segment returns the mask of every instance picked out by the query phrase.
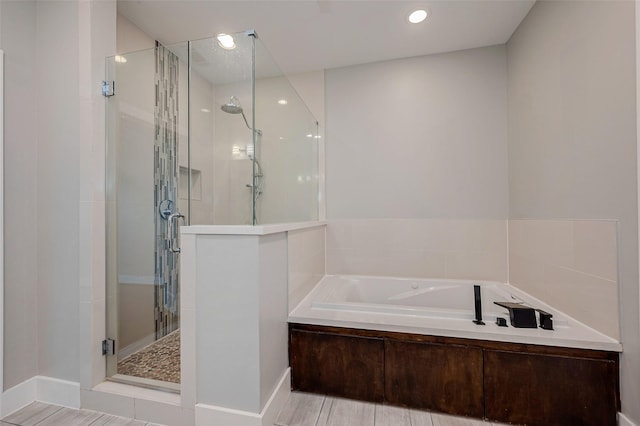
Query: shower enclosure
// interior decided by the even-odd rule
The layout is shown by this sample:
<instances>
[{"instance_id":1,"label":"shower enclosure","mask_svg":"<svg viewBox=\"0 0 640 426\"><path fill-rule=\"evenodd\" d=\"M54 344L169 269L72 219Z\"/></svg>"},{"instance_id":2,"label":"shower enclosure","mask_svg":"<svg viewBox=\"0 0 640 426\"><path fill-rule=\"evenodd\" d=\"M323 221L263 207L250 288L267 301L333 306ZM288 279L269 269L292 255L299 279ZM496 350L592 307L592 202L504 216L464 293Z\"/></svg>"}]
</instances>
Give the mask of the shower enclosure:
<instances>
[{"instance_id":1,"label":"shower enclosure","mask_svg":"<svg viewBox=\"0 0 640 426\"><path fill-rule=\"evenodd\" d=\"M157 42L154 48L107 58L105 83L103 89L107 104L107 340L104 344L107 360L107 376L114 380L179 390L180 289L179 276L180 254L180 227L186 225L245 225L313 221L318 219L318 123L253 31L241 33L165 46Z\"/></svg>"}]
</instances>

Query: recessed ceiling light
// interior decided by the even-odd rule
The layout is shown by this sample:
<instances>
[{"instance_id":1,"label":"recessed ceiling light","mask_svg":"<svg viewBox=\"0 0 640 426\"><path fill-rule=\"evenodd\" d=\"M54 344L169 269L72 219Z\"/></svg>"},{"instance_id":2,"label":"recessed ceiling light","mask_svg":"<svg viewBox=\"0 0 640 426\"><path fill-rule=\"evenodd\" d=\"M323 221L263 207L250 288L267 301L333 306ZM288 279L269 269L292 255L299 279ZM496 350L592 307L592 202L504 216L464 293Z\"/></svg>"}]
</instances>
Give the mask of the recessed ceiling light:
<instances>
[{"instance_id":1,"label":"recessed ceiling light","mask_svg":"<svg viewBox=\"0 0 640 426\"><path fill-rule=\"evenodd\" d=\"M408 18L409 22L414 24L419 23L425 20L428 16L428 11L423 9L419 9L412 12L411 13Z\"/></svg>"},{"instance_id":2,"label":"recessed ceiling light","mask_svg":"<svg viewBox=\"0 0 640 426\"><path fill-rule=\"evenodd\" d=\"M127 61L126 57L120 55L116 55L115 58L115 62L120 63L126 63Z\"/></svg>"},{"instance_id":3,"label":"recessed ceiling light","mask_svg":"<svg viewBox=\"0 0 640 426\"><path fill-rule=\"evenodd\" d=\"M285 99L281 99L277 101L278 104L283 105L287 105L288 103L289 102Z\"/></svg>"},{"instance_id":4,"label":"recessed ceiling light","mask_svg":"<svg viewBox=\"0 0 640 426\"><path fill-rule=\"evenodd\" d=\"M235 49L236 45L232 36L230 35L221 33L217 35L218 44L223 48L229 50Z\"/></svg>"}]
</instances>

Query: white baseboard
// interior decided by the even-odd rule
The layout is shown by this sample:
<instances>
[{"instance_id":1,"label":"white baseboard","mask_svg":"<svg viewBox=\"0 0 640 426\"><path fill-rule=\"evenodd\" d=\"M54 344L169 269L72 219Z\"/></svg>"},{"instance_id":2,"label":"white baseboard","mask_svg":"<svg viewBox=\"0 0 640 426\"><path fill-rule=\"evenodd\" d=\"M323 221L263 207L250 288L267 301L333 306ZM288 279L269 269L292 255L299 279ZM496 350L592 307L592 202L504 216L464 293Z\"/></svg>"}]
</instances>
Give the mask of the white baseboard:
<instances>
[{"instance_id":1,"label":"white baseboard","mask_svg":"<svg viewBox=\"0 0 640 426\"><path fill-rule=\"evenodd\" d=\"M38 401L77 409L81 407L80 398L80 385L78 382L74 382L43 376L36 376L36 391L35 400Z\"/></svg>"},{"instance_id":2,"label":"white baseboard","mask_svg":"<svg viewBox=\"0 0 640 426\"><path fill-rule=\"evenodd\" d=\"M261 413L262 421L262 426L270 426L274 425L277 417L289 397L291 393L291 372L290 368L287 368L284 373L274 391L270 397Z\"/></svg>"},{"instance_id":3,"label":"white baseboard","mask_svg":"<svg viewBox=\"0 0 640 426\"><path fill-rule=\"evenodd\" d=\"M620 412L618 412L618 426L636 426L636 424L630 420L630 419Z\"/></svg>"},{"instance_id":4,"label":"white baseboard","mask_svg":"<svg viewBox=\"0 0 640 426\"><path fill-rule=\"evenodd\" d=\"M38 401L73 408L80 408L80 384L76 382L72 382L44 376L35 376L9 389L1 395L0 414L4 417L35 401Z\"/></svg>"},{"instance_id":5,"label":"white baseboard","mask_svg":"<svg viewBox=\"0 0 640 426\"><path fill-rule=\"evenodd\" d=\"M200 426L213 425L218 424L223 425L246 426L272 426L275 422L276 418L290 394L290 369L287 368L261 413L255 413L204 404L196 404L195 409L195 425Z\"/></svg>"},{"instance_id":6,"label":"white baseboard","mask_svg":"<svg viewBox=\"0 0 640 426\"><path fill-rule=\"evenodd\" d=\"M4 417L18 410L35 401L36 391L36 377L33 377L3 392L1 399L1 410L0 408L1 417Z\"/></svg>"}]
</instances>

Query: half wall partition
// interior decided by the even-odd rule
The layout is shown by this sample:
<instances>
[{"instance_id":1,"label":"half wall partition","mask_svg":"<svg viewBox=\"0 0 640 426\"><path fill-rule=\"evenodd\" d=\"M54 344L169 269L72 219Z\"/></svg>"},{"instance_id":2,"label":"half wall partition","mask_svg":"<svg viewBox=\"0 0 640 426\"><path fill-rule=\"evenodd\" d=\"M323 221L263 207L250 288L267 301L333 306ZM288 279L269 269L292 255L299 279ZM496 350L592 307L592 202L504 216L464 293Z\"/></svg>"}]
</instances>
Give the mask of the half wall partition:
<instances>
[{"instance_id":1,"label":"half wall partition","mask_svg":"<svg viewBox=\"0 0 640 426\"><path fill-rule=\"evenodd\" d=\"M155 48L107 58L104 91L107 101L107 340L104 346L107 357L107 376L115 380L178 391L180 380L180 278L180 225L249 225L314 221L318 220L318 123L253 31L229 35L226 44L215 38L187 42L166 46L157 43Z\"/></svg>"}]
</instances>

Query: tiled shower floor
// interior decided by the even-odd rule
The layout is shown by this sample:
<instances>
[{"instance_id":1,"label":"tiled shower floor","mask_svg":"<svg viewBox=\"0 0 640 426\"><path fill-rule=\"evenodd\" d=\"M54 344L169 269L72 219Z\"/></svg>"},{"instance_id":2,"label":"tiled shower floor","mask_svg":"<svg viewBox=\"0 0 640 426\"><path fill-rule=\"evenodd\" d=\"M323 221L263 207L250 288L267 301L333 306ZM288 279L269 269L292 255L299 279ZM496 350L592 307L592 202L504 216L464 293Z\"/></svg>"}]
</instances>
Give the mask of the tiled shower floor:
<instances>
[{"instance_id":1,"label":"tiled shower floor","mask_svg":"<svg viewBox=\"0 0 640 426\"><path fill-rule=\"evenodd\" d=\"M118 374L126 375L174 383L180 383L180 330L176 330L137 352L127 357L118 363Z\"/></svg>"}]
</instances>

